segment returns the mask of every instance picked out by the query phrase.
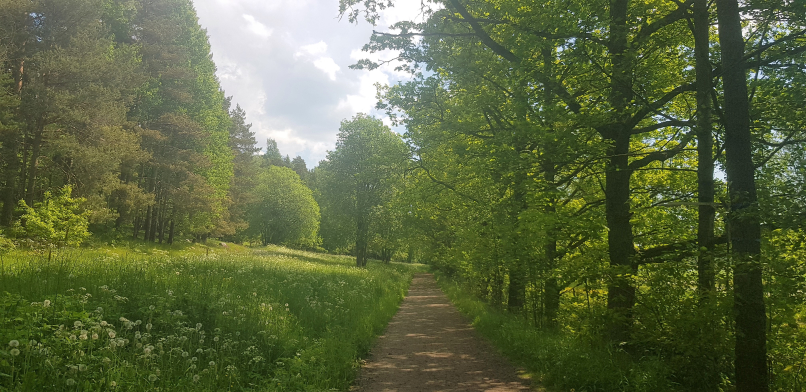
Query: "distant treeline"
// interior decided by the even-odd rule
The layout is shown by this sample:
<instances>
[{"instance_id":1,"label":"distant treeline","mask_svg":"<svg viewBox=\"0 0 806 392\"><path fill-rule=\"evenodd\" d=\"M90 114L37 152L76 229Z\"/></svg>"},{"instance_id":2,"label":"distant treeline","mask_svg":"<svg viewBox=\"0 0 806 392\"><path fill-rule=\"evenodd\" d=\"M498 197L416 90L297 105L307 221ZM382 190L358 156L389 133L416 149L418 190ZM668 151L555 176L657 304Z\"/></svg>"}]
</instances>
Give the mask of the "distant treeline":
<instances>
[{"instance_id":1,"label":"distant treeline","mask_svg":"<svg viewBox=\"0 0 806 392\"><path fill-rule=\"evenodd\" d=\"M11 0L0 3L0 144L0 225L9 226L20 213L20 199L30 206L42 199L45 192L72 184L73 196L86 198L84 208L90 211L91 228L97 232L113 229L137 238L170 243L180 234L186 237L234 237L246 233L248 209L255 207L254 182L270 166L288 166L304 177L307 172L303 158L282 158L273 140L262 159L254 156L259 150L241 107L232 108L217 79L206 33L200 25L190 0L75 0L43 1Z\"/></svg>"}]
</instances>

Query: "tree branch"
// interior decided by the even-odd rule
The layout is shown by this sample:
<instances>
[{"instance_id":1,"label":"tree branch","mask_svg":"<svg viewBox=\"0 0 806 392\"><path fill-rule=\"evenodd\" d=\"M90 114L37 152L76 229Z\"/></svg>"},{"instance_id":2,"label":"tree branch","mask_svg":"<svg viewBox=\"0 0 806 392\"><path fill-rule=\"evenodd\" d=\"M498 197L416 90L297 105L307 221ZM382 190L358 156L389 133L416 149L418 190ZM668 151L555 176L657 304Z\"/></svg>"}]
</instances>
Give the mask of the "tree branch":
<instances>
[{"instance_id":1,"label":"tree branch","mask_svg":"<svg viewBox=\"0 0 806 392\"><path fill-rule=\"evenodd\" d=\"M628 165L630 170L636 170L656 161L662 161L671 158L683 150L694 137L696 133L694 132L689 132L678 145L671 149L653 152L641 159L632 162Z\"/></svg>"},{"instance_id":2,"label":"tree branch","mask_svg":"<svg viewBox=\"0 0 806 392\"><path fill-rule=\"evenodd\" d=\"M649 132L668 127L676 126L679 127L691 127L695 125L691 121L675 120L668 120L670 121L661 122L650 126L639 128L634 128L631 134L636 135Z\"/></svg>"},{"instance_id":3,"label":"tree branch","mask_svg":"<svg viewBox=\"0 0 806 392\"><path fill-rule=\"evenodd\" d=\"M645 117L661 108L676 97L685 92L689 92L696 91L696 85L692 83L688 83L680 86L670 91L659 99L646 105L634 115L632 116L627 125L631 128L633 128L639 124Z\"/></svg>"}]
</instances>

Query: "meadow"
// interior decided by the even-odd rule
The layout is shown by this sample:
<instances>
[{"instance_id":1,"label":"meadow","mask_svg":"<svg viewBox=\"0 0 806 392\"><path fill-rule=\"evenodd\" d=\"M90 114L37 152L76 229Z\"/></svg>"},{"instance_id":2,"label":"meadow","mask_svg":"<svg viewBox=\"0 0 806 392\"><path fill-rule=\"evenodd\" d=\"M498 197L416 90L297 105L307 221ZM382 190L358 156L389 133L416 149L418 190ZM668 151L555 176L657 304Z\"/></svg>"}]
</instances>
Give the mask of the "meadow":
<instances>
[{"instance_id":1,"label":"meadow","mask_svg":"<svg viewBox=\"0 0 806 392\"><path fill-rule=\"evenodd\" d=\"M370 263L368 268L354 268L354 259L270 247L253 250L232 246L226 249L193 246L179 252L132 246L115 248L69 250L48 256L16 251L4 256L0 284L0 391L52 390L57 391L203 391L346 390L354 379L359 363L395 312L405 294L416 265Z\"/></svg>"}]
</instances>

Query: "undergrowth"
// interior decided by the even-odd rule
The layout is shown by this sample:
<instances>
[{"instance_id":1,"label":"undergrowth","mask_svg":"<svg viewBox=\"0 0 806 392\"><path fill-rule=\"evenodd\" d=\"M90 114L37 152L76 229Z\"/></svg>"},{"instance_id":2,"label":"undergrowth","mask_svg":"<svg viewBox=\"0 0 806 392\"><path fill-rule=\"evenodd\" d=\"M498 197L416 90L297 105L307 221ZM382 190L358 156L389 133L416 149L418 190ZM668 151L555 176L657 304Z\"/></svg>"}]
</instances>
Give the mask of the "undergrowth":
<instances>
[{"instance_id":1,"label":"undergrowth","mask_svg":"<svg viewBox=\"0 0 806 392\"><path fill-rule=\"evenodd\" d=\"M679 390L669 380L669 371L660 359L649 356L636 359L621 347L598 343L583 336L555 331L547 331L536 329L525 320L495 309L473 296L457 282L443 275L437 274L439 285L461 312L469 318L476 330L488 339L516 364L525 367L537 382L552 390L573 391L650 391L654 392Z\"/></svg>"},{"instance_id":2,"label":"undergrowth","mask_svg":"<svg viewBox=\"0 0 806 392\"><path fill-rule=\"evenodd\" d=\"M366 269L355 268L353 259L275 248L251 251L242 248L214 249L190 246L180 252L134 247L125 247L61 252L48 261L47 257L18 251L5 256L0 282L0 391L49 390L60 391L115 390L138 391L199 391L346 390L355 376L358 362L395 312L404 295L416 266L373 263Z\"/></svg>"}]
</instances>

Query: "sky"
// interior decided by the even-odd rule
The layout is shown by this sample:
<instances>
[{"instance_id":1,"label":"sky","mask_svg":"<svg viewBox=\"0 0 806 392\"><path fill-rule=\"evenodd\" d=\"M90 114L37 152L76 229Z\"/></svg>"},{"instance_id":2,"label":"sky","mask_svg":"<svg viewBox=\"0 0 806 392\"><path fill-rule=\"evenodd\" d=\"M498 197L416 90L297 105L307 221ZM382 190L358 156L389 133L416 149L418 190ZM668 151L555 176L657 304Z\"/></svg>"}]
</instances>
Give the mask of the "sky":
<instances>
[{"instance_id":1,"label":"sky","mask_svg":"<svg viewBox=\"0 0 806 392\"><path fill-rule=\"evenodd\" d=\"M305 160L309 169L317 165L335 145L339 126L342 120L351 118L358 113L369 113L384 119L383 113L374 110L376 99L375 83L394 84L406 78L405 74L395 71L391 64L372 71L348 69L361 58L394 58L394 53L369 54L360 50L369 40L373 27L363 20L356 25L338 17L339 0L193 0L201 26L207 30L219 79L226 95L233 97L233 105L238 104L244 109L260 146L265 148L267 138L275 139L282 154L292 158L298 155ZM385 10L375 29L381 31L394 22L416 18L419 13L420 1L403 0L393 9Z\"/></svg>"}]
</instances>

